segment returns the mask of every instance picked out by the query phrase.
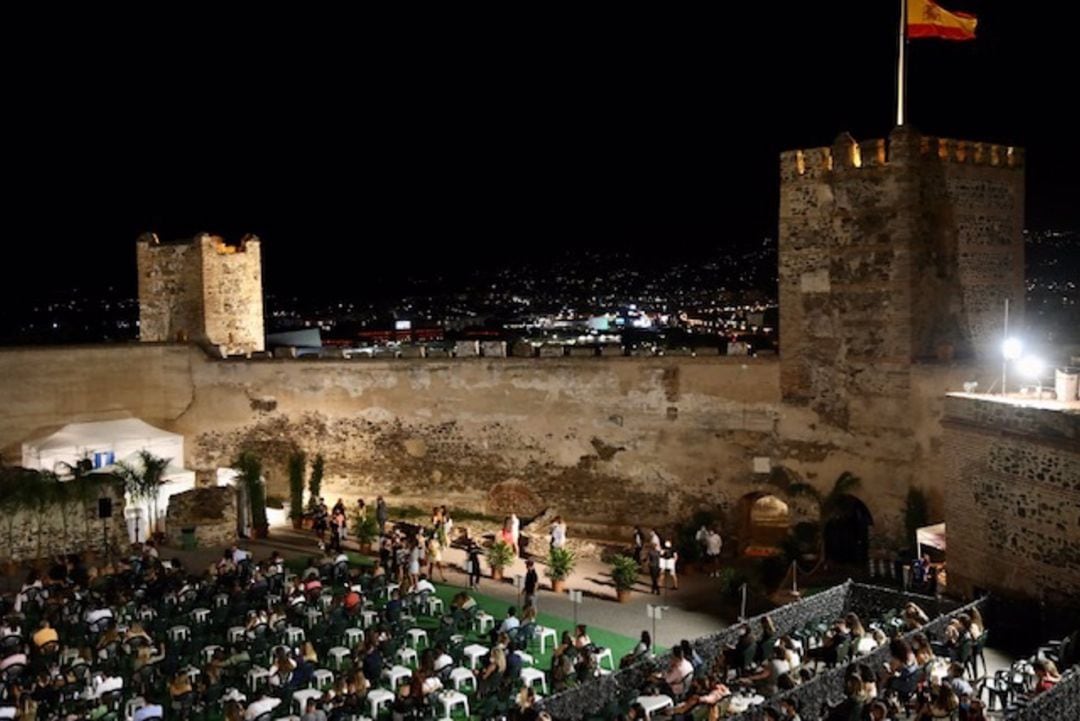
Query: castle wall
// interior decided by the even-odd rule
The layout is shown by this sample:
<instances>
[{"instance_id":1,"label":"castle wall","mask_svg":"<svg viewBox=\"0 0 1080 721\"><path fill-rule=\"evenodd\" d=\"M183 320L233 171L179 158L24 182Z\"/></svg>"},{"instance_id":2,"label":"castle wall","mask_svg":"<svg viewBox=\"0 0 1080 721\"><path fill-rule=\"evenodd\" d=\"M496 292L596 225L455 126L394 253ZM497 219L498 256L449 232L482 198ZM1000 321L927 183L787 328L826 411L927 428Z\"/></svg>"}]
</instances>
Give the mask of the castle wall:
<instances>
[{"instance_id":1,"label":"castle wall","mask_svg":"<svg viewBox=\"0 0 1080 721\"><path fill-rule=\"evenodd\" d=\"M946 399L943 480L948 521L949 590L970 596L976 589L993 591L1004 595L1035 596L1056 605L1072 605L1080 591L1080 409L1064 410L1054 403L1030 404L983 396L952 395Z\"/></svg>"},{"instance_id":2,"label":"castle wall","mask_svg":"<svg viewBox=\"0 0 1080 721\"><path fill-rule=\"evenodd\" d=\"M238 247L224 245L220 240L205 235L200 238L202 267L201 271L205 337L211 345L223 347L227 355L245 355L265 349L265 339L261 271L261 242L252 236L246 237Z\"/></svg>"},{"instance_id":3,"label":"castle wall","mask_svg":"<svg viewBox=\"0 0 1080 721\"><path fill-rule=\"evenodd\" d=\"M804 500L787 498L777 484L785 479L807 480L825 491L846 470L863 478L862 499L875 519L874 536L881 541L895 541L902 524L902 502L910 484L932 490L932 470L940 461L940 395L972 377L971 369L925 367L912 374L911 396L893 402L853 400L852 428L844 431L824 422L811 408L781 404L779 364L775 360L715 357L326 360L214 360L193 346L135 344L126 346L0 350L0 444L13 460L24 439L68 422L133 415L186 436L186 466L202 471L229 464L240 447L254 448L266 461L271 493L287 496L285 462L293 448L327 456L327 498L386 495L394 502L428 506L440 501L500 514L511 503L520 511L554 507L574 521L579 532L586 521L604 526L672 521L702 507L727 512L733 523L741 497L759 491L776 493L791 503L796 520L817 514ZM753 458L768 457L775 469L772 475L753 473ZM903 412L916 414L916 427L897 421Z\"/></svg>"},{"instance_id":4,"label":"castle wall","mask_svg":"<svg viewBox=\"0 0 1080 721\"><path fill-rule=\"evenodd\" d=\"M192 244L159 244L153 236L145 235L138 240L136 246L139 304L139 338L146 342L174 342L181 341L206 342L203 328L202 267L198 248Z\"/></svg>"},{"instance_id":5,"label":"castle wall","mask_svg":"<svg viewBox=\"0 0 1080 721\"><path fill-rule=\"evenodd\" d=\"M190 341L219 349L227 355L245 355L265 349L265 339L261 271L261 242L254 236L245 237L239 246L227 246L220 237L202 234L190 241L160 244L155 236L146 234L136 242L140 312L140 340L147 342Z\"/></svg>"},{"instance_id":6,"label":"castle wall","mask_svg":"<svg viewBox=\"0 0 1080 721\"><path fill-rule=\"evenodd\" d=\"M61 504L56 502L46 505L40 512L26 508L10 511L6 508L0 523L0 561L21 561L39 558L51 558L57 555L90 551L103 552L107 541L110 551L128 548L128 533L124 516L124 495L104 486L99 492L113 501L111 519L103 520L98 517L98 497L82 500L74 500Z\"/></svg>"},{"instance_id":7,"label":"castle wall","mask_svg":"<svg viewBox=\"0 0 1080 721\"><path fill-rule=\"evenodd\" d=\"M890 405L912 395L911 362L937 357L993 357L1000 337L1004 299L1009 296L1018 315L1023 305L1023 159L1020 149L924 137L900 127L888 139L857 143L845 134L830 148L788 151L781 155L780 236L780 286L782 393L786 401L810 406L836 427L848 428L857 409L848 399L879 400ZM900 410L900 417L910 415L911 408Z\"/></svg>"}]
</instances>

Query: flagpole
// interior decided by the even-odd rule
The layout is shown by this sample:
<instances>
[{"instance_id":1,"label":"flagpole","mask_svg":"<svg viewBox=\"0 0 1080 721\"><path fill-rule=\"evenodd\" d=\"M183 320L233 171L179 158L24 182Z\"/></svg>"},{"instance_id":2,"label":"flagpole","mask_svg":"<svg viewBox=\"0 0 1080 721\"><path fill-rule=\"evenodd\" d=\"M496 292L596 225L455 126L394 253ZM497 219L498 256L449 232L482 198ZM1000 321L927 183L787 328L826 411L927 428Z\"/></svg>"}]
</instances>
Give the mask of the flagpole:
<instances>
[{"instance_id":1,"label":"flagpole","mask_svg":"<svg viewBox=\"0 0 1080 721\"><path fill-rule=\"evenodd\" d=\"M901 6L899 25L897 69L898 73L897 88L898 93L896 123L897 127L905 125L906 66L906 59L905 48L907 38L906 34L907 18L907 0L900 0L900 8Z\"/></svg>"}]
</instances>

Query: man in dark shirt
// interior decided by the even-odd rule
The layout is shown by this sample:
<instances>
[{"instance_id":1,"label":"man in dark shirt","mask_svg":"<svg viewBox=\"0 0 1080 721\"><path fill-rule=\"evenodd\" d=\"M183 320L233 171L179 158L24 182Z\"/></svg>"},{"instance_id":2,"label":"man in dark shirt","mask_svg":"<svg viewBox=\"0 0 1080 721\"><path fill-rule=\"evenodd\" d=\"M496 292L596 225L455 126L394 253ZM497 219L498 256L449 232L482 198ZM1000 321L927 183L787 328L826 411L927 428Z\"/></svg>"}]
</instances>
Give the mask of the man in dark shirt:
<instances>
[{"instance_id":1,"label":"man in dark shirt","mask_svg":"<svg viewBox=\"0 0 1080 721\"><path fill-rule=\"evenodd\" d=\"M530 559L526 563L527 571L524 580L524 605L531 605L536 609L536 600L538 581L538 575L535 569L534 561Z\"/></svg>"},{"instance_id":2,"label":"man in dark shirt","mask_svg":"<svg viewBox=\"0 0 1080 721\"><path fill-rule=\"evenodd\" d=\"M376 504L376 519L381 534L385 534L385 526L388 520L388 508L386 503L382 496L378 496Z\"/></svg>"},{"instance_id":3,"label":"man in dark shirt","mask_svg":"<svg viewBox=\"0 0 1080 721\"><path fill-rule=\"evenodd\" d=\"M654 546L650 546L648 553L648 563L651 582L651 592L656 595L660 595L660 589L659 582L661 566L661 558L660 549Z\"/></svg>"}]
</instances>

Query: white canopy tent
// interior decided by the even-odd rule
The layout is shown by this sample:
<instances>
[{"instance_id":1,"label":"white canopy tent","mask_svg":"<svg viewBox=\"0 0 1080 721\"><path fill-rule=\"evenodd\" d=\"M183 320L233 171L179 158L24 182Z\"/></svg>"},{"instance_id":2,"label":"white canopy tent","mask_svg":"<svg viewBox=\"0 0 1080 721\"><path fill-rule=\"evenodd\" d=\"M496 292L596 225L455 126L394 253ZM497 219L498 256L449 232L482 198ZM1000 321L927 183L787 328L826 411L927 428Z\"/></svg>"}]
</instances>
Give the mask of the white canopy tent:
<instances>
[{"instance_id":1,"label":"white canopy tent","mask_svg":"<svg viewBox=\"0 0 1080 721\"><path fill-rule=\"evenodd\" d=\"M923 546L935 548L943 552L946 550L946 524L944 522L937 524L920 528L916 530L917 552L918 557L922 558L922 550Z\"/></svg>"},{"instance_id":2,"label":"white canopy tent","mask_svg":"<svg viewBox=\"0 0 1080 721\"><path fill-rule=\"evenodd\" d=\"M95 473L109 473L115 471L119 461L139 469L139 452L145 450L156 456L171 461L163 474L163 485L156 505L151 501L134 502L131 498L124 499L130 537L133 542L145 540L148 527L162 529L170 496L195 488L195 473L183 467L183 436L157 428L137 418L119 420L68 424L52 434L22 443L22 463L23 467L54 471L62 475L83 458L90 460Z\"/></svg>"}]
</instances>

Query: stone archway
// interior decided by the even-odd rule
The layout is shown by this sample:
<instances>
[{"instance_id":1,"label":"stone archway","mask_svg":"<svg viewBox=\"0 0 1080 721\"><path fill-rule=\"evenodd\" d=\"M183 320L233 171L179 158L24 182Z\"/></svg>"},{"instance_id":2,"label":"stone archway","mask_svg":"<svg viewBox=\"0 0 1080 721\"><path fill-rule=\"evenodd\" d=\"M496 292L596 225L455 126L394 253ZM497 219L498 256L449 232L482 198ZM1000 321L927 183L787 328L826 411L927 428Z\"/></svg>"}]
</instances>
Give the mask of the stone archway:
<instances>
[{"instance_id":1,"label":"stone archway","mask_svg":"<svg viewBox=\"0 0 1080 721\"><path fill-rule=\"evenodd\" d=\"M777 496L763 491L745 494L739 501L739 552L757 555L768 553L770 549L778 549L782 541L788 534L791 523L791 514L787 503Z\"/></svg>"},{"instance_id":2,"label":"stone archway","mask_svg":"<svg viewBox=\"0 0 1080 721\"><path fill-rule=\"evenodd\" d=\"M843 494L837 499L837 507L822 529L824 536L826 557L841 563L858 564L865 564L868 556L869 548L869 527L874 524L873 518L865 503L853 495Z\"/></svg>"}]
</instances>

